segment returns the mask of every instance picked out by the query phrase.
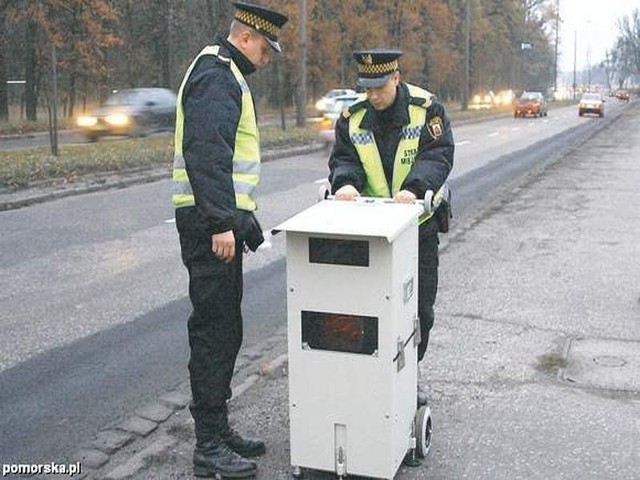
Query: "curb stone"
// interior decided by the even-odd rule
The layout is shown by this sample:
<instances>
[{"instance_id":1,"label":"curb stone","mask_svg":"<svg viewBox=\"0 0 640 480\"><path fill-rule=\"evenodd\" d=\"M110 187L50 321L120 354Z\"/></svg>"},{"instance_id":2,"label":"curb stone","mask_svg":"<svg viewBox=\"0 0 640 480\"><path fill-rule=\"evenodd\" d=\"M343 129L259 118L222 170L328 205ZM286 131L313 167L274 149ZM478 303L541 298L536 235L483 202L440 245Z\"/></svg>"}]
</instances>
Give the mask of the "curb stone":
<instances>
[{"instance_id":1,"label":"curb stone","mask_svg":"<svg viewBox=\"0 0 640 480\"><path fill-rule=\"evenodd\" d=\"M164 406L159 403L151 403L139 409L135 412L138 416L142 418L153 422L160 423L164 421L168 418L174 413L175 409Z\"/></svg>"},{"instance_id":2,"label":"curb stone","mask_svg":"<svg viewBox=\"0 0 640 480\"><path fill-rule=\"evenodd\" d=\"M80 462L84 468L97 469L103 466L108 462L110 457L106 454L98 450L92 449L85 449L87 450L82 450L76 453L73 457L75 460Z\"/></svg>"},{"instance_id":3,"label":"curb stone","mask_svg":"<svg viewBox=\"0 0 640 480\"><path fill-rule=\"evenodd\" d=\"M157 429L158 425L156 422L134 415L126 420L117 427L118 429L144 437L148 435L152 432Z\"/></svg>"},{"instance_id":4,"label":"curb stone","mask_svg":"<svg viewBox=\"0 0 640 480\"><path fill-rule=\"evenodd\" d=\"M131 442L134 438L133 434L123 431L110 429L99 432L92 444L93 447L106 454L110 455Z\"/></svg>"},{"instance_id":5,"label":"curb stone","mask_svg":"<svg viewBox=\"0 0 640 480\"><path fill-rule=\"evenodd\" d=\"M130 478L138 473L145 468L156 459L161 460L164 453L176 443L176 440L166 435L165 434L151 444L133 456L125 463L117 467L105 476L105 480L118 480Z\"/></svg>"},{"instance_id":6,"label":"curb stone","mask_svg":"<svg viewBox=\"0 0 640 480\"><path fill-rule=\"evenodd\" d=\"M193 420L190 415L180 416L187 408L191 398L177 389L161 396L158 403L152 403L136 411L137 415L133 415L117 426L117 430L106 430L100 433L93 443L93 448L79 451L75 457L86 467L88 478L102 478L112 480L119 480L134 477L149 466L149 462L160 461L166 456L170 456L170 449L181 440L190 442L193 429ZM272 360L255 365L256 372L250 375L241 383L232 388L232 397L228 402L232 402L256 384L261 378L269 375L286 364L289 356L284 352ZM136 446L132 447L134 453L130 455L123 451L125 447L145 438L149 444L136 453ZM146 434L134 430L138 421L145 425L153 424L154 428ZM110 461L119 462L117 455L119 449L124 460L104 472ZM162 420L154 421L144 417L158 414L157 418L163 417L167 410L169 414ZM170 425L171 418L176 418L177 423ZM187 435L180 432L189 432L188 438L180 438ZM172 406L163 406L165 402Z\"/></svg>"}]
</instances>

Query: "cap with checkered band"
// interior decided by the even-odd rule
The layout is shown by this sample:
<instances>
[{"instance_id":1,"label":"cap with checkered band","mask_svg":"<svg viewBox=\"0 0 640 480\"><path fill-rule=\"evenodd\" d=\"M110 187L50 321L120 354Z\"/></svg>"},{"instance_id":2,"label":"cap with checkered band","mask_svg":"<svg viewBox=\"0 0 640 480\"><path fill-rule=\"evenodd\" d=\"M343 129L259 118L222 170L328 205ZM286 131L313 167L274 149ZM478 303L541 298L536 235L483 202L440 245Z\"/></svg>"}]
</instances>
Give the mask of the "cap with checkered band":
<instances>
[{"instance_id":1,"label":"cap with checkered band","mask_svg":"<svg viewBox=\"0 0 640 480\"><path fill-rule=\"evenodd\" d=\"M278 35L281 27L288 21L288 17L265 7L241 2L236 2L234 5L236 9L234 19L251 27L263 35L274 50L278 52L282 51L280 44L278 42Z\"/></svg>"},{"instance_id":2,"label":"cap with checkered band","mask_svg":"<svg viewBox=\"0 0 640 480\"><path fill-rule=\"evenodd\" d=\"M386 84L394 73L399 69L398 59L404 52L397 50L375 49L371 50L354 52L354 57L357 62L358 74L358 86L366 88L377 88Z\"/></svg>"}]
</instances>

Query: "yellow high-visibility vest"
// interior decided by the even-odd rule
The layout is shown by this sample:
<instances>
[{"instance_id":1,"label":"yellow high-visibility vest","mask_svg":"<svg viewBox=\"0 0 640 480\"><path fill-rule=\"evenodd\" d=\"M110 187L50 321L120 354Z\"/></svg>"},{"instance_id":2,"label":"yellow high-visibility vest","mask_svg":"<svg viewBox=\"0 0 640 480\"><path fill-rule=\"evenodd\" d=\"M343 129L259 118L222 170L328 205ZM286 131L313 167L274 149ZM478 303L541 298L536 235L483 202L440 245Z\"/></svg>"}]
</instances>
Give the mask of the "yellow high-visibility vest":
<instances>
[{"instance_id":1,"label":"yellow high-visibility vest","mask_svg":"<svg viewBox=\"0 0 640 480\"><path fill-rule=\"evenodd\" d=\"M196 201L188 176L182 151L183 141L184 115L182 105L183 89L193 69L200 57L204 55L214 55L228 63L233 74L241 88L242 94L242 103L241 114L236 134L232 164L233 168L232 175L236 204L237 209L254 211L257 207L252 195L259 182L260 168L259 137L253 100L249 87L241 72L232 59L224 57L219 54L220 46L206 46L194 60L187 71L180 87L177 98L176 124L174 142L174 154L173 175L174 189L172 197L172 202L175 208L194 206Z\"/></svg>"},{"instance_id":2,"label":"yellow high-visibility vest","mask_svg":"<svg viewBox=\"0 0 640 480\"><path fill-rule=\"evenodd\" d=\"M413 85L407 84L411 96L425 99L423 105L409 104L409 124L403 127L400 141L397 148L394 162L392 184L390 189L386 178L382 161L377 145L374 138L373 132L360 128L360 124L367 110L363 107L349 115L349 136L357 152L367 177L366 185L363 192L363 196L392 198L400 190L415 161L421 134L425 125L427 108L431 105L432 93ZM434 196L432 204L438 206L444 193L442 187ZM433 215L425 213L419 219L419 223L423 223Z\"/></svg>"}]
</instances>

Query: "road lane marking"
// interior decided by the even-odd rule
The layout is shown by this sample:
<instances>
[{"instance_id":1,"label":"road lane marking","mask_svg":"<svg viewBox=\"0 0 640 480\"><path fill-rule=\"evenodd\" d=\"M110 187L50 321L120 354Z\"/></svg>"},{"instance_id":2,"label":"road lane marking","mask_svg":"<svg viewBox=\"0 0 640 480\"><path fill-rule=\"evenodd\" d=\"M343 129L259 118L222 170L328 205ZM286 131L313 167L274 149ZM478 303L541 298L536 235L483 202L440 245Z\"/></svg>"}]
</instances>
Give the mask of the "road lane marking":
<instances>
[{"instance_id":1,"label":"road lane marking","mask_svg":"<svg viewBox=\"0 0 640 480\"><path fill-rule=\"evenodd\" d=\"M455 146L459 146L464 145L470 143L470 141L459 141L461 142L457 142L456 141Z\"/></svg>"},{"instance_id":2,"label":"road lane marking","mask_svg":"<svg viewBox=\"0 0 640 480\"><path fill-rule=\"evenodd\" d=\"M171 224L171 223L175 223L175 218L170 218L172 219L168 219L164 221L164 223Z\"/></svg>"},{"instance_id":3,"label":"road lane marking","mask_svg":"<svg viewBox=\"0 0 640 480\"><path fill-rule=\"evenodd\" d=\"M493 137L498 135L500 133L496 132L493 132L489 134L488 133L488 137Z\"/></svg>"}]
</instances>

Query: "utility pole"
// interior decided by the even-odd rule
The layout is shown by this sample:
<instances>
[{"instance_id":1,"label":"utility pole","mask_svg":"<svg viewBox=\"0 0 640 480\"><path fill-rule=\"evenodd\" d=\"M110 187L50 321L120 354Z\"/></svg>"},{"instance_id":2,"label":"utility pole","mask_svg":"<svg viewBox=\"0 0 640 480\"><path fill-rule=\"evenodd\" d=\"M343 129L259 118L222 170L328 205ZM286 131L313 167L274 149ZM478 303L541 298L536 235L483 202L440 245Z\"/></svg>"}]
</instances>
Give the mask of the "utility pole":
<instances>
[{"instance_id":1,"label":"utility pole","mask_svg":"<svg viewBox=\"0 0 640 480\"><path fill-rule=\"evenodd\" d=\"M573 75L573 100L577 99L576 98L576 90L577 86L576 79L577 55L577 30L575 30L574 33L574 54Z\"/></svg>"},{"instance_id":2,"label":"utility pole","mask_svg":"<svg viewBox=\"0 0 640 480\"><path fill-rule=\"evenodd\" d=\"M588 79L588 91L591 91L591 41L590 37L588 37L587 42L587 57ZM591 31L591 20L587 20L588 30L589 31Z\"/></svg>"},{"instance_id":3,"label":"utility pole","mask_svg":"<svg viewBox=\"0 0 640 480\"><path fill-rule=\"evenodd\" d=\"M469 84L470 62L470 0L466 0L465 9L465 22L464 31L465 53L464 82L462 96L461 108L464 112L468 109L469 95Z\"/></svg>"},{"instance_id":4,"label":"utility pole","mask_svg":"<svg viewBox=\"0 0 640 480\"><path fill-rule=\"evenodd\" d=\"M52 155L58 157L58 142L57 119L57 69L56 65L57 61L57 54L55 44L52 48L52 77L53 75L52 84L52 98L51 105L52 103L51 112L52 118L51 143L51 147Z\"/></svg>"},{"instance_id":5,"label":"utility pole","mask_svg":"<svg viewBox=\"0 0 640 480\"><path fill-rule=\"evenodd\" d=\"M300 79L298 92L299 100L298 98L297 118L296 123L298 127L304 127L306 124L306 107L307 103L306 84L306 4L306 0L299 0L300 18L300 32L299 36L300 52L299 63Z\"/></svg>"},{"instance_id":6,"label":"utility pole","mask_svg":"<svg viewBox=\"0 0 640 480\"><path fill-rule=\"evenodd\" d=\"M558 67L558 54L559 32L559 6L560 0L556 0L556 8L555 31L555 43L554 66L554 96L557 91Z\"/></svg>"},{"instance_id":7,"label":"utility pole","mask_svg":"<svg viewBox=\"0 0 640 480\"><path fill-rule=\"evenodd\" d=\"M589 43L587 51L587 58L588 78L588 90L591 91L591 47L590 43Z\"/></svg>"}]
</instances>

